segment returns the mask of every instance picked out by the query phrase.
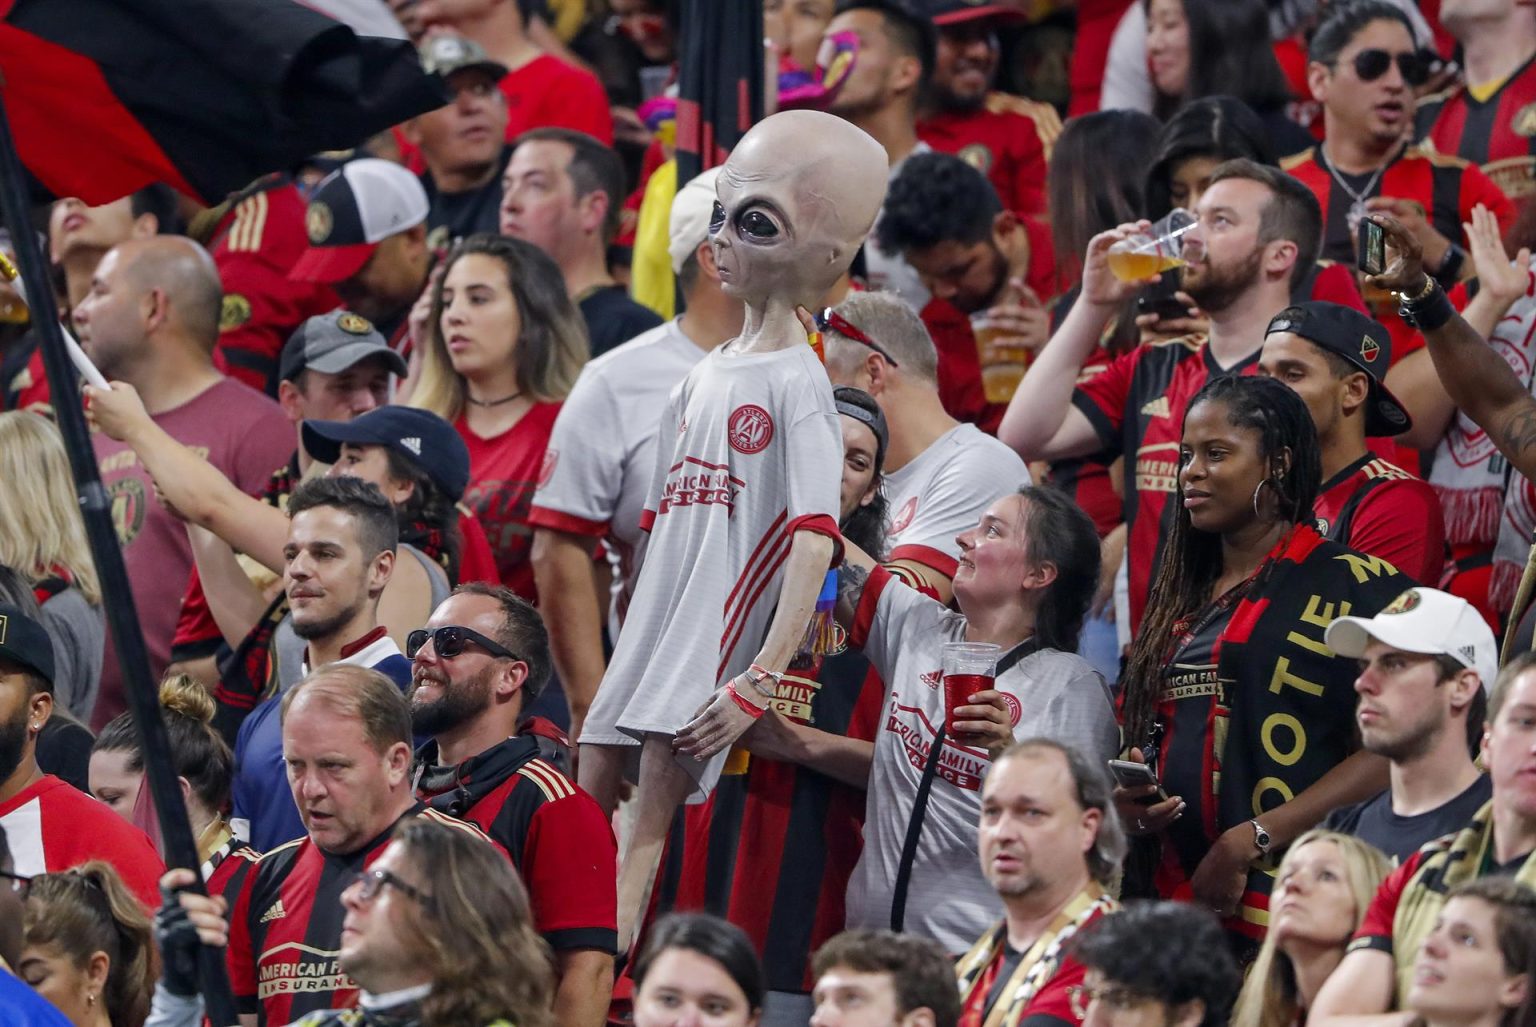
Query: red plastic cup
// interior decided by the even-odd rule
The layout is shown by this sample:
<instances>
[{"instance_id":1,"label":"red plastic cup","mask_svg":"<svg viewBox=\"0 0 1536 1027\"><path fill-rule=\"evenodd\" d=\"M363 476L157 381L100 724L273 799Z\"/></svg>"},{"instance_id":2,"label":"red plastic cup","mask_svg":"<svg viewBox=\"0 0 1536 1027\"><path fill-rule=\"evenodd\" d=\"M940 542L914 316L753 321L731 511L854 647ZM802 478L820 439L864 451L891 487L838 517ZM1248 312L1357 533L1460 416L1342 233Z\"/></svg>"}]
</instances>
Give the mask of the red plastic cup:
<instances>
[{"instance_id":1,"label":"red plastic cup","mask_svg":"<svg viewBox=\"0 0 1536 1027\"><path fill-rule=\"evenodd\" d=\"M996 664L1001 650L996 644L956 642L944 644L942 668L945 702L945 724L947 733L951 736L958 734L956 727L956 709L970 705L970 695L992 689L995 685Z\"/></svg>"}]
</instances>

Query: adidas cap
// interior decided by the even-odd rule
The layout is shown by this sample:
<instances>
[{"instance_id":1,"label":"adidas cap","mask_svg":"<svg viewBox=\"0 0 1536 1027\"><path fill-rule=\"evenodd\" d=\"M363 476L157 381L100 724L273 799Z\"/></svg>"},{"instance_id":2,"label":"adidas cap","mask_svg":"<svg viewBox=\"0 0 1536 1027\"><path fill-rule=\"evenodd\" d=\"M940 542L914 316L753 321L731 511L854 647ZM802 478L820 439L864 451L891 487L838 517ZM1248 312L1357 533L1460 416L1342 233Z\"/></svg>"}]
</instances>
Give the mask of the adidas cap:
<instances>
[{"instance_id":1,"label":"adidas cap","mask_svg":"<svg viewBox=\"0 0 1536 1027\"><path fill-rule=\"evenodd\" d=\"M343 444L384 446L402 456L427 476L455 502L461 499L468 484L470 465L468 449L458 432L445 420L425 410L396 405L377 408L350 421L306 420L301 427L304 448L316 460L333 464L339 458Z\"/></svg>"}]
</instances>

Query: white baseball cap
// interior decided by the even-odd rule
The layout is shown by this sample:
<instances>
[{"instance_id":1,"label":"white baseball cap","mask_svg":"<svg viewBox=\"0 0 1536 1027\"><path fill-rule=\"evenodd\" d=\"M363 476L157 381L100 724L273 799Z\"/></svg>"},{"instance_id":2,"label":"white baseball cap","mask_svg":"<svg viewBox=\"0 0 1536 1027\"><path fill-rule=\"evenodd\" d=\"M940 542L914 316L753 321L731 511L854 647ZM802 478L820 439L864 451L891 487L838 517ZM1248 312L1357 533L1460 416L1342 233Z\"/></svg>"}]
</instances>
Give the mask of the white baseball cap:
<instances>
[{"instance_id":1,"label":"white baseball cap","mask_svg":"<svg viewBox=\"0 0 1536 1027\"><path fill-rule=\"evenodd\" d=\"M288 272L291 280L332 283L347 279L362 269L381 241L425 222L429 212L429 201L419 178L397 163L375 158L352 159L322 180L309 201L305 215L309 246Z\"/></svg>"},{"instance_id":2,"label":"white baseball cap","mask_svg":"<svg viewBox=\"0 0 1536 1027\"><path fill-rule=\"evenodd\" d=\"M1491 689L1498 671L1497 647L1492 630L1478 611L1462 598L1434 589L1415 586L1402 593L1372 618L1346 616L1336 619L1325 631L1326 645L1342 657L1360 658L1373 640L1406 652L1447 655L1478 673L1485 691Z\"/></svg>"},{"instance_id":3,"label":"white baseball cap","mask_svg":"<svg viewBox=\"0 0 1536 1027\"><path fill-rule=\"evenodd\" d=\"M680 273L687 259L708 236L708 228L716 198L716 180L721 169L717 167L703 172L678 190L671 206L669 228L669 253L674 273Z\"/></svg>"}]
</instances>

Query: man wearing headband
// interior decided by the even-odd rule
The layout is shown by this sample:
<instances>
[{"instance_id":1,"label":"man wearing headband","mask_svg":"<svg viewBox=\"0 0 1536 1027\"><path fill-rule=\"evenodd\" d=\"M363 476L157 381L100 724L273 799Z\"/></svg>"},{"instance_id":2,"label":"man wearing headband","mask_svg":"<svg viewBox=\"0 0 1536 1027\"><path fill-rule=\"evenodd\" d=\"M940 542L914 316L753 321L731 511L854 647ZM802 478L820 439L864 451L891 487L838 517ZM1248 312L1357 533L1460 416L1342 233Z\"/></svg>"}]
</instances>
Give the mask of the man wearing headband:
<instances>
[{"instance_id":1,"label":"man wearing headband","mask_svg":"<svg viewBox=\"0 0 1536 1027\"><path fill-rule=\"evenodd\" d=\"M1391 339L1384 325L1351 308L1328 302L1310 301L1289 306L1270 321L1260 356L1259 371L1286 384L1305 401L1317 430L1323 483L1314 507L1318 530L1327 537L1366 554L1382 558L1418 582L1438 582L1444 561L1444 526L1439 498L1428 484L1381 458L1367 448L1366 437L1392 437L1410 429L1411 417L1381 380L1391 363Z\"/></svg>"},{"instance_id":2,"label":"man wearing headband","mask_svg":"<svg viewBox=\"0 0 1536 1027\"><path fill-rule=\"evenodd\" d=\"M1002 492L1030 484L1029 470L1014 450L970 424L957 421L946 412L939 396L936 349L921 319L892 295L866 292L855 294L820 316L829 374L834 384L857 387L875 397L889 425L890 443L885 465L886 493L892 511L887 568L914 587L931 589L943 603L951 599L951 585L961 553L956 535L974 525L983 510Z\"/></svg>"}]
</instances>

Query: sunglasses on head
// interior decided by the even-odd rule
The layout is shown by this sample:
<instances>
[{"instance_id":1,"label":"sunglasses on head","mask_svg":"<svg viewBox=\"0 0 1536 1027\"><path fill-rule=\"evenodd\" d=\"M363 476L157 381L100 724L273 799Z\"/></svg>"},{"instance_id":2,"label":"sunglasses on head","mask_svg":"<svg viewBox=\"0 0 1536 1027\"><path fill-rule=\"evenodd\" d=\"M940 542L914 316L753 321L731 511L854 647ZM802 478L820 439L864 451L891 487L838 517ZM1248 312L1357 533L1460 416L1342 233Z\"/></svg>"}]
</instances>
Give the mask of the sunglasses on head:
<instances>
[{"instance_id":1,"label":"sunglasses on head","mask_svg":"<svg viewBox=\"0 0 1536 1027\"><path fill-rule=\"evenodd\" d=\"M828 307L812 319L820 332L832 331L853 341L868 347L880 355L893 367L899 367L898 363L886 349L832 308Z\"/></svg>"},{"instance_id":2,"label":"sunglasses on head","mask_svg":"<svg viewBox=\"0 0 1536 1027\"><path fill-rule=\"evenodd\" d=\"M430 638L433 643L436 654L441 658L450 659L461 655L469 644L476 645L494 657L518 660L523 659L482 634L464 626L444 626L434 629L417 629L407 634L405 654L408 659L414 659Z\"/></svg>"},{"instance_id":3,"label":"sunglasses on head","mask_svg":"<svg viewBox=\"0 0 1536 1027\"><path fill-rule=\"evenodd\" d=\"M1395 58L1400 73L1405 83L1415 87L1423 84L1429 79L1430 69L1428 62L1416 51L1406 51L1393 54L1381 49L1366 49L1357 53L1352 61L1358 79L1367 82L1373 81L1385 75Z\"/></svg>"}]
</instances>

